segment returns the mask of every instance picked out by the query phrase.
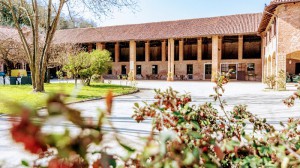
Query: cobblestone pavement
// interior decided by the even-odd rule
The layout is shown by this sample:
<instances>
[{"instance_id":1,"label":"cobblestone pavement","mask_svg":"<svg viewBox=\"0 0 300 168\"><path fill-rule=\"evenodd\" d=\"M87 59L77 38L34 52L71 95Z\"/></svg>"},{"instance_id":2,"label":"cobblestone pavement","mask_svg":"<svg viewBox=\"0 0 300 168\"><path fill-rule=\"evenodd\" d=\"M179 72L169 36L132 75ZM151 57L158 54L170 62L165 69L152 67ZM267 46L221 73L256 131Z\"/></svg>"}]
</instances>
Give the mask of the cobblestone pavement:
<instances>
[{"instance_id":1,"label":"cobblestone pavement","mask_svg":"<svg viewBox=\"0 0 300 168\"><path fill-rule=\"evenodd\" d=\"M157 81L138 81L137 87L141 89L139 93L118 97L114 99L113 113L110 119L118 130L124 139L128 139L128 143L138 145L137 138L148 135L151 128L151 120L146 120L145 122L138 124L131 118L133 112L132 107L135 102L141 103L142 101L153 102L154 93L153 89L158 88L163 90L170 87L183 93L186 92L190 92L192 96L193 104L200 104L206 102L212 102L212 99L208 96L213 93L213 89L214 84L210 82L183 82L179 81L175 82ZM223 97L227 101L228 105L227 109L230 110L234 105L241 104L247 104L249 111L261 117L266 118L268 122L279 128L279 121L285 122L288 118L293 117L300 118L299 110L300 108L300 103L296 102L296 106L292 108L287 108L281 101L291 95L296 89L293 84L288 84L288 91L277 92L271 91L265 91L265 85L257 82L231 82L225 87L226 91ZM3 164L7 167L17 167L22 159L33 160L31 159L37 158L25 152L20 145L15 145L11 140L8 130L10 127L9 118L4 115L0 117L0 165ZM98 114L97 109L105 108L104 100L97 100L69 105L83 111L83 116L88 118L93 117L95 120ZM45 131L50 130L61 131L64 126L66 126L74 132L78 129L61 118L56 118L46 124ZM112 83L126 85L125 81L113 80ZM109 132L111 128L107 127L105 129ZM213 103L217 108L217 104Z\"/></svg>"}]
</instances>

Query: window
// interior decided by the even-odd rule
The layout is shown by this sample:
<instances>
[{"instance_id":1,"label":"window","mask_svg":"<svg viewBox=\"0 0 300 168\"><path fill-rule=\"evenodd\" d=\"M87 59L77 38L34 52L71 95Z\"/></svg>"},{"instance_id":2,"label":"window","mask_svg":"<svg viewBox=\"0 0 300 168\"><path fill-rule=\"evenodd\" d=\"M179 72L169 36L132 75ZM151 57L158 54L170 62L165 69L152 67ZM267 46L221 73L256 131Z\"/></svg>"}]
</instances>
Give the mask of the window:
<instances>
[{"instance_id":1,"label":"window","mask_svg":"<svg viewBox=\"0 0 300 168\"><path fill-rule=\"evenodd\" d=\"M188 64L187 67L187 74L193 74L193 64Z\"/></svg>"},{"instance_id":2,"label":"window","mask_svg":"<svg viewBox=\"0 0 300 168\"><path fill-rule=\"evenodd\" d=\"M158 74L158 66L156 65L152 65L152 74L154 75Z\"/></svg>"},{"instance_id":3,"label":"window","mask_svg":"<svg viewBox=\"0 0 300 168\"><path fill-rule=\"evenodd\" d=\"M96 43L92 43L92 51L97 49Z\"/></svg>"},{"instance_id":4,"label":"window","mask_svg":"<svg viewBox=\"0 0 300 168\"><path fill-rule=\"evenodd\" d=\"M273 32L274 30L274 36L278 35L277 34L277 22L275 18L274 21L274 27Z\"/></svg>"},{"instance_id":5,"label":"window","mask_svg":"<svg viewBox=\"0 0 300 168\"><path fill-rule=\"evenodd\" d=\"M253 63L248 63L247 66L247 71L250 72L255 72L255 64Z\"/></svg>"},{"instance_id":6,"label":"window","mask_svg":"<svg viewBox=\"0 0 300 168\"><path fill-rule=\"evenodd\" d=\"M112 61L115 62L115 44L113 43L106 43L105 45L105 49L109 51L111 54Z\"/></svg>"},{"instance_id":7,"label":"window","mask_svg":"<svg viewBox=\"0 0 300 168\"><path fill-rule=\"evenodd\" d=\"M177 61L179 60L179 40L175 40L174 43L174 49L175 47L174 56L174 60Z\"/></svg>"},{"instance_id":8,"label":"window","mask_svg":"<svg viewBox=\"0 0 300 168\"><path fill-rule=\"evenodd\" d=\"M136 45L136 61L145 61L145 42L137 42Z\"/></svg>"},{"instance_id":9,"label":"window","mask_svg":"<svg viewBox=\"0 0 300 168\"><path fill-rule=\"evenodd\" d=\"M162 59L162 51L161 42L159 41L151 41L150 44L150 61L161 61Z\"/></svg>"},{"instance_id":10,"label":"window","mask_svg":"<svg viewBox=\"0 0 300 168\"><path fill-rule=\"evenodd\" d=\"M243 53L243 59L260 59L261 57L261 38L259 36L253 35L247 35L245 36L244 36Z\"/></svg>"},{"instance_id":11,"label":"window","mask_svg":"<svg viewBox=\"0 0 300 168\"><path fill-rule=\"evenodd\" d=\"M121 73L122 75L126 75L127 73L127 69L126 65L122 65L121 69Z\"/></svg>"},{"instance_id":12,"label":"window","mask_svg":"<svg viewBox=\"0 0 300 168\"><path fill-rule=\"evenodd\" d=\"M197 39L186 39L184 42L184 60L197 60Z\"/></svg>"},{"instance_id":13,"label":"window","mask_svg":"<svg viewBox=\"0 0 300 168\"><path fill-rule=\"evenodd\" d=\"M212 64L205 64L205 79L211 79L212 69Z\"/></svg>"},{"instance_id":14,"label":"window","mask_svg":"<svg viewBox=\"0 0 300 168\"><path fill-rule=\"evenodd\" d=\"M238 36L225 36L222 41L222 59L238 59Z\"/></svg>"},{"instance_id":15,"label":"window","mask_svg":"<svg viewBox=\"0 0 300 168\"><path fill-rule=\"evenodd\" d=\"M202 41L202 60L212 60L212 39L210 38L203 38Z\"/></svg>"},{"instance_id":16,"label":"window","mask_svg":"<svg viewBox=\"0 0 300 168\"><path fill-rule=\"evenodd\" d=\"M111 75L112 75L112 70L111 66L108 70L108 74Z\"/></svg>"},{"instance_id":17,"label":"window","mask_svg":"<svg viewBox=\"0 0 300 168\"><path fill-rule=\"evenodd\" d=\"M221 72L223 73L227 73L229 70L228 64L221 64Z\"/></svg>"},{"instance_id":18,"label":"window","mask_svg":"<svg viewBox=\"0 0 300 168\"><path fill-rule=\"evenodd\" d=\"M83 50L83 51L88 52L88 44L82 44L81 47Z\"/></svg>"},{"instance_id":19,"label":"window","mask_svg":"<svg viewBox=\"0 0 300 168\"><path fill-rule=\"evenodd\" d=\"M120 43L120 55L119 62L129 62L129 42L124 42Z\"/></svg>"},{"instance_id":20,"label":"window","mask_svg":"<svg viewBox=\"0 0 300 168\"><path fill-rule=\"evenodd\" d=\"M237 64L221 64L221 73L228 73L229 71L230 70L231 70L230 75L230 79L237 79Z\"/></svg>"},{"instance_id":21,"label":"window","mask_svg":"<svg viewBox=\"0 0 300 168\"><path fill-rule=\"evenodd\" d=\"M142 66L140 65L136 65L136 75L141 75L142 73Z\"/></svg>"},{"instance_id":22,"label":"window","mask_svg":"<svg viewBox=\"0 0 300 168\"><path fill-rule=\"evenodd\" d=\"M272 24L268 31L268 36L269 34L268 38L269 36L269 41L273 40L272 39L272 29L273 25Z\"/></svg>"}]
</instances>

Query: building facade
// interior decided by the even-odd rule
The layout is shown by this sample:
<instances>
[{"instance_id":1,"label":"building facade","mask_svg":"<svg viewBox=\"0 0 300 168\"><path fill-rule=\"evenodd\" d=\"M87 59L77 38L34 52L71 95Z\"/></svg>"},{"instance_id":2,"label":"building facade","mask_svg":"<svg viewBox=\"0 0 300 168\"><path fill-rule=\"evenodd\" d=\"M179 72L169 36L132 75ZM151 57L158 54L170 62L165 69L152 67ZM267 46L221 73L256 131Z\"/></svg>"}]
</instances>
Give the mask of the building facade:
<instances>
[{"instance_id":1,"label":"building facade","mask_svg":"<svg viewBox=\"0 0 300 168\"><path fill-rule=\"evenodd\" d=\"M286 74L291 75L300 74L300 0L273 0L267 5L262 13L244 14L206 18L151 23L90 28L59 30L55 33L54 43L70 43L79 44L88 51L97 49L101 50L105 49L111 52L113 63L112 69L106 77L109 78L116 78L121 75L131 74L137 79L159 79L171 81L176 80L213 80L216 74L233 70L231 76L232 80L243 80L263 81L269 76L273 75L277 77L281 75L283 85L276 88L285 88ZM4 66L0 66L3 70Z\"/></svg>"},{"instance_id":2,"label":"building facade","mask_svg":"<svg viewBox=\"0 0 300 168\"><path fill-rule=\"evenodd\" d=\"M56 43L66 43L70 42L83 44L86 49L90 51L94 49L106 49L112 53L113 66L112 70L108 76L113 77L130 73L134 75L136 79L160 79L172 81L173 80L212 80L217 72L226 72L230 69L233 69L231 78L235 80L249 80L262 81L262 69L261 50L262 46L261 41L261 37L257 35L257 29L261 21L262 14L257 14L248 14L195 19L153 23L130 25L95 28L79 29L61 30L56 33Z\"/></svg>"},{"instance_id":3,"label":"building facade","mask_svg":"<svg viewBox=\"0 0 300 168\"><path fill-rule=\"evenodd\" d=\"M287 76L300 74L300 2L296 0L273 0L270 5L266 7L260 26L258 31L262 38L263 42L263 54L262 58L263 62L263 76L269 76L271 75L280 76L280 72L288 75ZM277 85L277 89L283 89L286 87ZM286 79L282 80L286 82Z\"/></svg>"}]
</instances>

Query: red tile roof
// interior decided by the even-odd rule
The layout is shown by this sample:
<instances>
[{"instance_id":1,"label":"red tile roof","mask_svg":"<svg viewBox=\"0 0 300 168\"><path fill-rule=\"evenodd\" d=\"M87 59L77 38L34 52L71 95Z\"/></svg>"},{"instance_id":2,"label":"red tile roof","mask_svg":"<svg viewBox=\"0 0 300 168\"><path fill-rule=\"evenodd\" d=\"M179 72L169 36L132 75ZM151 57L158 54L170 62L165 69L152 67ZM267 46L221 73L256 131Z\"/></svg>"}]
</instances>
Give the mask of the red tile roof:
<instances>
[{"instance_id":1,"label":"red tile roof","mask_svg":"<svg viewBox=\"0 0 300 168\"><path fill-rule=\"evenodd\" d=\"M0 41L3 40L12 39L18 42L21 42L21 40L18 32L17 29L13 28L14 27L0 26ZM22 30L25 36L25 37L29 43L33 40L30 37L31 32L29 28L27 27L23 27Z\"/></svg>"},{"instance_id":2,"label":"red tile roof","mask_svg":"<svg viewBox=\"0 0 300 168\"><path fill-rule=\"evenodd\" d=\"M270 4L274 4L283 3L298 2L300 0L272 0Z\"/></svg>"},{"instance_id":3,"label":"red tile roof","mask_svg":"<svg viewBox=\"0 0 300 168\"><path fill-rule=\"evenodd\" d=\"M136 41L143 40L155 40L173 38L182 38L195 37L217 35L228 35L251 34L255 34L261 20L262 14L258 13L253 14L244 14L225 16L206 18L173 21L161 22L138 24L115 26L92 28L71 29L63 30L59 30L56 32L54 42L57 43L84 43L107 42L123 41L136 40Z\"/></svg>"},{"instance_id":4,"label":"red tile roof","mask_svg":"<svg viewBox=\"0 0 300 168\"><path fill-rule=\"evenodd\" d=\"M258 33L260 33L264 32L270 21L271 20L276 9L279 5L289 3L300 2L300 0L272 0L270 4L267 6L265 8L263 13L262 20L260 24L258 29Z\"/></svg>"}]
</instances>

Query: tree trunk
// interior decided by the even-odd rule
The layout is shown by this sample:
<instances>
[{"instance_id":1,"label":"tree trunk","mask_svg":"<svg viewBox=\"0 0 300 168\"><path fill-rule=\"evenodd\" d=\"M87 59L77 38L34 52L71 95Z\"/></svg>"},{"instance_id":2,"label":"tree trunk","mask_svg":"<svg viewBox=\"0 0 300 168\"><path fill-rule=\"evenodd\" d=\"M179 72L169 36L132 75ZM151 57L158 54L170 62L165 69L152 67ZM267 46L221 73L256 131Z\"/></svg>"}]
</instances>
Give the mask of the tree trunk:
<instances>
[{"instance_id":1,"label":"tree trunk","mask_svg":"<svg viewBox=\"0 0 300 168\"><path fill-rule=\"evenodd\" d=\"M87 79L89 80L88 81L87 86L90 86L91 81L92 77L91 77Z\"/></svg>"},{"instance_id":2,"label":"tree trunk","mask_svg":"<svg viewBox=\"0 0 300 168\"><path fill-rule=\"evenodd\" d=\"M39 69L36 73L36 80L35 78L36 82L36 86L34 91L37 92L44 92L44 78L45 80L44 76L45 78L45 73L40 73Z\"/></svg>"},{"instance_id":3,"label":"tree trunk","mask_svg":"<svg viewBox=\"0 0 300 168\"><path fill-rule=\"evenodd\" d=\"M100 77L100 82L103 83L104 83L104 79L102 74Z\"/></svg>"},{"instance_id":4,"label":"tree trunk","mask_svg":"<svg viewBox=\"0 0 300 168\"><path fill-rule=\"evenodd\" d=\"M34 92L36 88L36 79L35 81L36 78L35 73L36 69L35 71L35 67L34 63L29 62L31 63L29 64L31 73L32 87Z\"/></svg>"},{"instance_id":5,"label":"tree trunk","mask_svg":"<svg viewBox=\"0 0 300 168\"><path fill-rule=\"evenodd\" d=\"M44 75L46 75L45 82L46 83L50 83L51 78L50 69L51 68L47 68L46 74Z\"/></svg>"},{"instance_id":6,"label":"tree trunk","mask_svg":"<svg viewBox=\"0 0 300 168\"><path fill-rule=\"evenodd\" d=\"M75 82L75 87L76 89L78 85L77 82L77 76L75 74L74 78Z\"/></svg>"}]
</instances>

